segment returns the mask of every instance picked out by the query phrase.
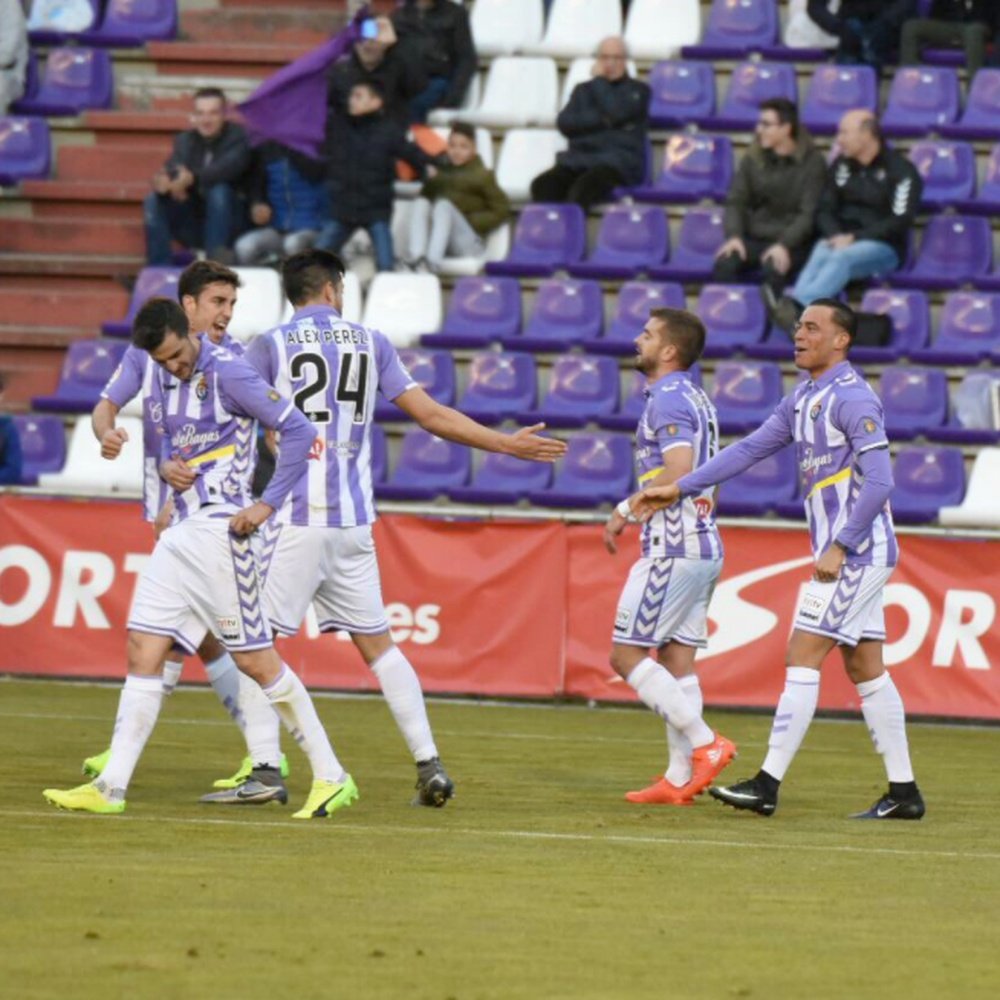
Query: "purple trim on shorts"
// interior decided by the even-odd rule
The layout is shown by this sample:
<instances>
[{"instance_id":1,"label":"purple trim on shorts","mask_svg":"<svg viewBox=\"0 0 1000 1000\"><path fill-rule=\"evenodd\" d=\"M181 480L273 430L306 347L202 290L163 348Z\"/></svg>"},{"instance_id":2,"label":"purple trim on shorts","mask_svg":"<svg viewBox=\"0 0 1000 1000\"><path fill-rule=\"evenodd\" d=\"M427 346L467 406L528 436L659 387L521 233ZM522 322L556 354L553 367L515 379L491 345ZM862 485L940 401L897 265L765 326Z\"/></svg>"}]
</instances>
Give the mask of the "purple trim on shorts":
<instances>
[{"instance_id":1,"label":"purple trim on shorts","mask_svg":"<svg viewBox=\"0 0 1000 1000\"><path fill-rule=\"evenodd\" d=\"M321 633L344 631L351 633L370 635L374 635L389 631L388 621L378 627L363 627L339 623L331 619L319 623L319 628Z\"/></svg>"},{"instance_id":2,"label":"purple trim on shorts","mask_svg":"<svg viewBox=\"0 0 1000 1000\"><path fill-rule=\"evenodd\" d=\"M171 629L148 625L129 620L126 626L127 631L133 631L173 638L176 645L180 646L189 655L196 655L198 647L204 639L204 635L197 645L191 645L185 636L175 630Z\"/></svg>"},{"instance_id":3,"label":"purple trim on shorts","mask_svg":"<svg viewBox=\"0 0 1000 1000\"><path fill-rule=\"evenodd\" d=\"M841 633L823 629L817 626L804 625L797 621L792 624L794 629L831 638L838 642L838 644L849 646L853 648L856 646L858 641Z\"/></svg>"},{"instance_id":4,"label":"purple trim on shorts","mask_svg":"<svg viewBox=\"0 0 1000 1000\"><path fill-rule=\"evenodd\" d=\"M271 618L269 619L269 623L273 631L285 637L291 637L298 633L299 627L292 628Z\"/></svg>"}]
</instances>

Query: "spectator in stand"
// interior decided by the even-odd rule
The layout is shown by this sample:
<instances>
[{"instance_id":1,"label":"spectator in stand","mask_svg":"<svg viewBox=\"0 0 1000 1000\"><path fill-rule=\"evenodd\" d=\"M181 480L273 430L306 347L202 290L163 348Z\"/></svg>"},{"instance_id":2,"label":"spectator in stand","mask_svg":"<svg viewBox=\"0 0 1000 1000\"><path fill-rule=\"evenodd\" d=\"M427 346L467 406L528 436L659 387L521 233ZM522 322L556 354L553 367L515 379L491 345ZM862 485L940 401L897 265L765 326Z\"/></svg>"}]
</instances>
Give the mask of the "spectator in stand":
<instances>
[{"instance_id":1,"label":"spectator in stand","mask_svg":"<svg viewBox=\"0 0 1000 1000\"><path fill-rule=\"evenodd\" d=\"M29 49L26 21L20 0L0 0L0 24L3 28L0 32L0 115L6 114L10 104L20 98L24 92L26 72Z\"/></svg>"},{"instance_id":2,"label":"spectator in stand","mask_svg":"<svg viewBox=\"0 0 1000 1000\"><path fill-rule=\"evenodd\" d=\"M248 139L242 127L226 120L227 104L224 92L214 86L197 90L193 99L192 128L175 136L172 155L152 179L153 191L145 198L144 207L148 263L152 265L169 265L171 261L171 238L185 246L203 248L210 258L226 263L233 262L232 242L245 227L247 214L245 189L252 157Z\"/></svg>"},{"instance_id":3,"label":"spectator in stand","mask_svg":"<svg viewBox=\"0 0 1000 1000\"><path fill-rule=\"evenodd\" d=\"M356 229L365 228L372 239L378 271L392 270L395 262L390 224L394 195L395 163L398 158L407 161L422 175L432 175L427 155L414 144L406 140L399 126L385 114L383 94L375 82L354 84L349 99L349 116L327 135L326 150L328 183L332 219L325 224L316 243L317 247L338 253Z\"/></svg>"},{"instance_id":4,"label":"spectator in stand","mask_svg":"<svg viewBox=\"0 0 1000 1000\"><path fill-rule=\"evenodd\" d=\"M557 155L557 165L534 178L531 187L532 199L537 202L576 202L586 210L607 198L615 186L640 184L645 174L647 149L649 86L628 76L626 47L621 37L608 37L600 43L593 71L594 78L575 87L566 106L557 116L558 129L569 139L569 149Z\"/></svg>"},{"instance_id":5,"label":"spectator in stand","mask_svg":"<svg viewBox=\"0 0 1000 1000\"><path fill-rule=\"evenodd\" d=\"M468 13L464 6L451 0L405 0L392 15L392 22L399 38L415 43L427 81L426 88L410 101L410 123L425 123L430 110L436 107L455 108L460 106L477 65L477 55L471 33Z\"/></svg>"},{"instance_id":6,"label":"spectator in stand","mask_svg":"<svg viewBox=\"0 0 1000 1000\"><path fill-rule=\"evenodd\" d=\"M754 141L740 161L734 181L727 196L724 220L726 240L717 253L712 280L723 282L737 282L746 272L762 268L765 284L774 298L780 296L789 275L800 269L808 255L814 231L815 215L826 174L825 160L800 122L796 105L783 97L764 101L760 106Z\"/></svg>"},{"instance_id":7,"label":"spectator in stand","mask_svg":"<svg viewBox=\"0 0 1000 1000\"><path fill-rule=\"evenodd\" d=\"M897 269L906 257L908 238L920 200L922 185L920 176L909 160L901 153L885 146L878 121L869 110L852 110L843 115L836 138L840 153L829 167L817 215L817 227L821 238L815 245L790 295L768 303L772 319L783 329L791 332L803 308L815 300L837 296L850 281L889 273Z\"/></svg>"},{"instance_id":8,"label":"spectator in stand","mask_svg":"<svg viewBox=\"0 0 1000 1000\"><path fill-rule=\"evenodd\" d=\"M835 61L844 64L865 64L881 70L899 36L900 27L906 19L912 17L916 9L916 0L841 0L839 10L835 13L831 10L832 0L809 0L807 10L809 16L818 27L839 39Z\"/></svg>"},{"instance_id":9,"label":"spectator in stand","mask_svg":"<svg viewBox=\"0 0 1000 1000\"><path fill-rule=\"evenodd\" d=\"M0 412L0 485L15 485L20 483L22 472L22 454L20 440L17 428L12 418L7 414ZM0 374L0 404L2 404L5 386L3 376Z\"/></svg>"},{"instance_id":10,"label":"spectator in stand","mask_svg":"<svg viewBox=\"0 0 1000 1000\"><path fill-rule=\"evenodd\" d=\"M510 205L506 195L498 186L494 173L485 167L477 152L474 129L465 123L454 123L451 128L445 161L435 175L424 184L420 197L413 206L405 262L410 269L420 270L425 268L437 274L444 256L479 256L485 252L485 236L509 219Z\"/></svg>"},{"instance_id":11,"label":"spectator in stand","mask_svg":"<svg viewBox=\"0 0 1000 1000\"><path fill-rule=\"evenodd\" d=\"M921 47L928 46L964 48L970 78L984 65L987 44L1000 32L1000 4L995 0L933 0L928 17L910 19L903 24L900 45L900 64L905 65L918 65Z\"/></svg>"},{"instance_id":12,"label":"spectator in stand","mask_svg":"<svg viewBox=\"0 0 1000 1000\"><path fill-rule=\"evenodd\" d=\"M324 165L276 142L266 142L254 150L254 160L250 186L250 218L255 228L241 235L234 246L237 262L242 265L259 265L273 263L281 258L312 247L322 226L329 217L329 200L326 186Z\"/></svg>"},{"instance_id":13,"label":"spectator in stand","mask_svg":"<svg viewBox=\"0 0 1000 1000\"><path fill-rule=\"evenodd\" d=\"M328 74L328 132L336 120L344 121L349 115L348 104L353 87L359 83L374 83L383 96L386 117L396 123L404 131L409 122L409 107L411 100L427 88L427 78L422 66L417 46L412 42L398 40L391 20L387 16L367 20L378 33L373 38L362 38L356 42L350 54L334 63Z\"/></svg>"}]
</instances>

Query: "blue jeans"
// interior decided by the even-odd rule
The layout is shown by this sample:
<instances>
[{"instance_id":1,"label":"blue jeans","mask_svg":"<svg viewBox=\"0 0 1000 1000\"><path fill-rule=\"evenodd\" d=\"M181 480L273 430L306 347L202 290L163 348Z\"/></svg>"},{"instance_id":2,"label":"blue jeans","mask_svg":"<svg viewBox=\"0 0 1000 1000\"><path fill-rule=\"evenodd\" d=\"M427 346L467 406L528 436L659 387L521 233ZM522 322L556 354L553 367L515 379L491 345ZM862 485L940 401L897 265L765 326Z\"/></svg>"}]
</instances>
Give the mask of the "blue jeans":
<instances>
[{"instance_id":1,"label":"blue jeans","mask_svg":"<svg viewBox=\"0 0 1000 1000\"><path fill-rule=\"evenodd\" d=\"M900 263L897 253L888 243L871 240L856 241L846 248L838 250L831 248L825 240L820 240L814 247L790 295L804 306L819 298L836 296L845 288L849 281L885 274L897 269Z\"/></svg>"},{"instance_id":2,"label":"blue jeans","mask_svg":"<svg viewBox=\"0 0 1000 1000\"><path fill-rule=\"evenodd\" d=\"M230 249L235 238L243 228L245 208L242 198L230 184L218 183L209 188L205 197L193 194L184 202L179 202L167 195L149 194L144 201L144 213L148 264L161 266L170 265L172 257L170 245L172 238L188 248L203 248L210 258L215 256L220 248Z\"/></svg>"},{"instance_id":3,"label":"blue jeans","mask_svg":"<svg viewBox=\"0 0 1000 1000\"><path fill-rule=\"evenodd\" d=\"M316 248L328 250L337 254L357 228L365 228L372 241L378 271L393 271L395 264L395 259L392 235L388 220L378 220L368 223L350 223L335 219L325 223L315 243Z\"/></svg>"},{"instance_id":4,"label":"blue jeans","mask_svg":"<svg viewBox=\"0 0 1000 1000\"><path fill-rule=\"evenodd\" d=\"M427 87L422 92L411 99L409 106L409 124L422 124L426 122L429 112L440 105L451 83L450 78L441 76L431 76Z\"/></svg>"}]
</instances>

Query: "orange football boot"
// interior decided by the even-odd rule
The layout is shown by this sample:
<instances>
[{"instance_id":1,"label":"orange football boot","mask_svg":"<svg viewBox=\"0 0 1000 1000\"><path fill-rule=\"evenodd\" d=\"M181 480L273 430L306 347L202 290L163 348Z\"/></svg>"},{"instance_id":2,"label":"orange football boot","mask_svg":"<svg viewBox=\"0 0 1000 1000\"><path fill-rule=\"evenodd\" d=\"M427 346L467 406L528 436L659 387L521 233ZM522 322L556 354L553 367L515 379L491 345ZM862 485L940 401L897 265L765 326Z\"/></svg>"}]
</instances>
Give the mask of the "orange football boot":
<instances>
[{"instance_id":1,"label":"orange football boot","mask_svg":"<svg viewBox=\"0 0 1000 1000\"><path fill-rule=\"evenodd\" d=\"M702 793L737 755L737 746L731 741L716 732L714 742L693 750L691 759L692 773L691 780L681 790L687 797L692 798Z\"/></svg>"},{"instance_id":2,"label":"orange football boot","mask_svg":"<svg viewBox=\"0 0 1000 1000\"><path fill-rule=\"evenodd\" d=\"M641 790L627 792L625 796L627 801L638 804L649 804L686 806L693 804L693 796L687 792L687 785L682 788L668 782L665 778L661 778L651 785Z\"/></svg>"}]
</instances>

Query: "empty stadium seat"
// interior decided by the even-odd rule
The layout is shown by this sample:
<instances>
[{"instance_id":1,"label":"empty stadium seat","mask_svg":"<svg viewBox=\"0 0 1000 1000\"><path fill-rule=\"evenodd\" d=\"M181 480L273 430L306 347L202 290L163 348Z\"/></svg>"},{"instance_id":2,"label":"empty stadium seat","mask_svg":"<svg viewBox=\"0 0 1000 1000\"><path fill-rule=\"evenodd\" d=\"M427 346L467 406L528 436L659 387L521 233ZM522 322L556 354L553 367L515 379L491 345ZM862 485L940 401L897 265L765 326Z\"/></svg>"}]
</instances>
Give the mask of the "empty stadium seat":
<instances>
[{"instance_id":1,"label":"empty stadium seat","mask_svg":"<svg viewBox=\"0 0 1000 1000\"><path fill-rule=\"evenodd\" d=\"M974 197L958 200L954 203L958 211L971 214L1000 215L1000 143L992 148L985 169L982 181Z\"/></svg>"},{"instance_id":2,"label":"empty stadium seat","mask_svg":"<svg viewBox=\"0 0 1000 1000\"><path fill-rule=\"evenodd\" d=\"M679 281L683 282L707 280L711 275L717 250L724 241L723 212L720 208L690 210L684 215L676 246L672 252L670 260L665 266L652 268L649 272L650 277L656 280Z\"/></svg>"},{"instance_id":3,"label":"empty stadium seat","mask_svg":"<svg viewBox=\"0 0 1000 1000\"><path fill-rule=\"evenodd\" d=\"M722 484L719 491L717 513L722 516L746 517L763 515L776 508L779 503L793 503L796 494L798 470L794 445L791 445L755 463L747 470Z\"/></svg>"},{"instance_id":4,"label":"empty stadium seat","mask_svg":"<svg viewBox=\"0 0 1000 1000\"><path fill-rule=\"evenodd\" d=\"M555 427L581 427L617 410L620 390L618 365L614 358L572 354L559 357L550 371L546 391L537 409L520 414L517 418L522 424L531 424L541 421Z\"/></svg>"},{"instance_id":5,"label":"empty stadium seat","mask_svg":"<svg viewBox=\"0 0 1000 1000\"><path fill-rule=\"evenodd\" d=\"M860 311L889 316L892 323L892 333L888 344L879 348L860 345L851 348L851 357L853 361L866 362L892 361L928 344L930 333L930 308L926 293L915 290L893 289L869 289L865 293L860 306Z\"/></svg>"},{"instance_id":6,"label":"empty stadium seat","mask_svg":"<svg viewBox=\"0 0 1000 1000\"><path fill-rule=\"evenodd\" d=\"M735 361L722 361L716 365L714 377L709 394L718 412L720 429L724 434L738 434L756 429L773 411L782 397L782 379L779 365L767 362Z\"/></svg>"},{"instance_id":7,"label":"empty stadium seat","mask_svg":"<svg viewBox=\"0 0 1000 1000\"><path fill-rule=\"evenodd\" d=\"M16 101L11 109L17 114L51 116L73 116L86 109L111 107L113 95L113 75L110 55L106 51L74 47L51 50L36 95Z\"/></svg>"},{"instance_id":8,"label":"empty stadium seat","mask_svg":"<svg viewBox=\"0 0 1000 1000\"><path fill-rule=\"evenodd\" d=\"M910 356L917 361L941 364L973 365L987 358L992 352L1000 348L1000 294L985 292L959 292L950 293L946 298L940 316L937 335L930 346L910 352Z\"/></svg>"},{"instance_id":9,"label":"empty stadium seat","mask_svg":"<svg viewBox=\"0 0 1000 1000\"><path fill-rule=\"evenodd\" d=\"M734 69L727 92L717 115L705 117L700 123L702 127L719 130L729 130L754 129L760 113L759 106L763 101L778 98L785 98L797 103L797 88L794 66L762 62L745 62Z\"/></svg>"},{"instance_id":10,"label":"empty stadium seat","mask_svg":"<svg viewBox=\"0 0 1000 1000\"><path fill-rule=\"evenodd\" d=\"M109 320L102 323L102 331L105 335L119 337L130 337L132 324L137 312L148 299L155 296L163 296L173 299L177 299L177 287L181 269L170 267L145 267L139 274L134 285L126 316L121 320Z\"/></svg>"},{"instance_id":11,"label":"empty stadium seat","mask_svg":"<svg viewBox=\"0 0 1000 1000\"><path fill-rule=\"evenodd\" d=\"M562 279L549 279L540 284L522 335L504 341L504 345L513 349L540 350L560 350L589 338L599 337L603 329L603 293L598 282L590 280Z\"/></svg>"},{"instance_id":12,"label":"empty stadium seat","mask_svg":"<svg viewBox=\"0 0 1000 1000\"><path fill-rule=\"evenodd\" d=\"M921 135L956 120L960 105L958 73L950 68L921 66L899 68L894 75L882 121L883 129L888 136Z\"/></svg>"},{"instance_id":13,"label":"empty stadium seat","mask_svg":"<svg viewBox=\"0 0 1000 1000\"><path fill-rule=\"evenodd\" d=\"M971 139L996 139L997 131L996 123L1000 118L1000 69L984 68L977 72L971 84L963 112L957 121L943 124L939 130L943 136Z\"/></svg>"},{"instance_id":14,"label":"empty stadium seat","mask_svg":"<svg viewBox=\"0 0 1000 1000\"><path fill-rule=\"evenodd\" d=\"M809 84L802 108L802 122L815 133L830 134L835 132L844 113L850 110L864 108L876 112L878 102L878 82L875 70L868 66L829 65L817 67Z\"/></svg>"},{"instance_id":15,"label":"empty stadium seat","mask_svg":"<svg viewBox=\"0 0 1000 1000\"><path fill-rule=\"evenodd\" d=\"M598 433L575 434L568 442L567 454L559 463L552 486L546 491L531 491L528 496L533 503L549 507L589 507L616 502L629 494L632 481L632 444L629 436Z\"/></svg>"},{"instance_id":16,"label":"empty stadium seat","mask_svg":"<svg viewBox=\"0 0 1000 1000\"><path fill-rule=\"evenodd\" d=\"M178 28L178 0L108 0L104 14L100 24L83 33L79 38L86 43L111 47L136 47L144 45L147 41L176 38Z\"/></svg>"},{"instance_id":17,"label":"empty stadium seat","mask_svg":"<svg viewBox=\"0 0 1000 1000\"><path fill-rule=\"evenodd\" d=\"M477 0L470 10L470 25L477 54L489 57L514 54L523 51L529 46L540 42L544 28L544 13L543 0Z\"/></svg>"},{"instance_id":18,"label":"empty stadium seat","mask_svg":"<svg viewBox=\"0 0 1000 1000\"><path fill-rule=\"evenodd\" d=\"M695 44L701 35L700 0L631 0L624 29L624 37L628 51L633 58L645 60L668 59L675 58L682 46Z\"/></svg>"},{"instance_id":19,"label":"empty stadium seat","mask_svg":"<svg viewBox=\"0 0 1000 1000\"><path fill-rule=\"evenodd\" d=\"M417 385L436 401L449 406L454 403L456 390L456 380L454 359L448 351L420 348L403 348L398 352L400 359ZM394 404L380 395L377 399L375 410L375 420L397 420L406 419L405 414Z\"/></svg>"},{"instance_id":20,"label":"empty stadium seat","mask_svg":"<svg viewBox=\"0 0 1000 1000\"><path fill-rule=\"evenodd\" d=\"M989 221L985 218L954 215L932 217L925 227L921 244L912 268L894 273L887 278L892 286L928 289L945 289L954 288L988 275L992 260L992 234Z\"/></svg>"},{"instance_id":21,"label":"empty stadium seat","mask_svg":"<svg viewBox=\"0 0 1000 1000\"><path fill-rule=\"evenodd\" d=\"M97 403L101 391L117 367L127 347L124 342L105 340L79 340L70 344L61 370L59 383L54 394L35 397L32 401L33 408L41 411L68 413L89 412Z\"/></svg>"},{"instance_id":22,"label":"empty stadium seat","mask_svg":"<svg viewBox=\"0 0 1000 1000\"><path fill-rule=\"evenodd\" d=\"M549 57L533 57L501 56L492 61L487 77L481 104L474 110L463 114L463 119L473 124L491 128L502 127L508 128L551 123L554 119L558 105L558 76L555 62Z\"/></svg>"},{"instance_id":23,"label":"empty stadium seat","mask_svg":"<svg viewBox=\"0 0 1000 1000\"><path fill-rule=\"evenodd\" d=\"M731 140L725 136L696 133L674 135L667 139L662 170L652 185L645 185L625 190L638 201L681 203L697 202L705 198L724 200L731 185L733 174L733 152Z\"/></svg>"},{"instance_id":24,"label":"empty stadium seat","mask_svg":"<svg viewBox=\"0 0 1000 1000\"><path fill-rule=\"evenodd\" d=\"M257 267L239 267L234 269L242 281L228 330L229 334L241 343L246 343L259 334L280 324L285 313L285 301L279 276L273 268Z\"/></svg>"},{"instance_id":25,"label":"empty stadium seat","mask_svg":"<svg viewBox=\"0 0 1000 1000\"><path fill-rule=\"evenodd\" d=\"M713 115L716 107L716 93L714 68L711 63L705 62L668 60L656 63L651 69L648 82L651 89L649 112L650 124L655 127L666 128L685 127L691 123L706 119Z\"/></svg>"},{"instance_id":26,"label":"empty stadium seat","mask_svg":"<svg viewBox=\"0 0 1000 1000\"><path fill-rule=\"evenodd\" d=\"M13 185L27 179L46 178L49 173L51 162L51 141L49 127L43 118L34 118L5 116L0 118L0 185Z\"/></svg>"},{"instance_id":27,"label":"empty stadium seat","mask_svg":"<svg viewBox=\"0 0 1000 1000\"><path fill-rule=\"evenodd\" d=\"M66 41L79 39L84 31L91 29L100 21L102 0L83 0L69 5L55 5L36 3L26 5L30 10L27 22L30 42L37 45L62 45Z\"/></svg>"},{"instance_id":28,"label":"empty stadium seat","mask_svg":"<svg viewBox=\"0 0 1000 1000\"><path fill-rule=\"evenodd\" d=\"M996 408L1000 403L1000 371L968 371L957 388L950 392L949 418L947 424L930 430L927 435L931 440L964 444L1000 444L1000 429Z\"/></svg>"},{"instance_id":29,"label":"empty stadium seat","mask_svg":"<svg viewBox=\"0 0 1000 1000\"><path fill-rule=\"evenodd\" d=\"M471 113L480 107L482 99L482 92L483 86L479 72L472 74L459 108L434 108L428 116L428 123L433 126L446 126L455 121L466 121Z\"/></svg>"},{"instance_id":30,"label":"empty stadium seat","mask_svg":"<svg viewBox=\"0 0 1000 1000\"><path fill-rule=\"evenodd\" d=\"M73 428L65 463L61 471L41 473L38 478L38 486L47 490L84 495L107 494L117 492L139 494L143 483L143 433L142 422L139 418L119 416L115 424L126 431L128 437L119 456L113 461L104 460L100 454L100 445L93 433L89 415L78 417Z\"/></svg>"},{"instance_id":31,"label":"empty stadium seat","mask_svg":"<svg viewBox=\"0 0 1000 1000\"><path fill-rule=\"evenodd\" d=\"M469 448L437 437L419 427L406 431L401 445L399 459L387 482L376 487L376 496L385 499L430 499L446 493L452 487L463 485L468 482L471 469L471 453Z\"/></svg>"},{"instance_id":32,"label":"empty stadium seat","mask_svg":"<svg viewBox=\"0 0 1000 1000\"><path fill-rule=\"evenodd\" d=\"M521 298L519 285L515 279L508 277L464 277L457 282L452 291L447 312L439 332L424 338L424 344L452 347L478 347L486 343L517 335L521 327Z\"/></svg>"},{"instance_id":33,"label":"empty stadium seat","mask_svg":"<svg viewBox=\"0 0 1000 1000\"><path fill-rule=\"evenodd\" d=\"M894 486L890 500L893 517L897 523L924 523L936 520L940 507L960 504L965 494L965 473L962 452L958 448L908 446L899 450L893 464Z\"/></svg>"},{"instance_id":34,"label":"empty stadium seat","mask_svg":"<svg viewBox=\"0 0 1000 1000\"><path fill-rule=\"evenodd\" d=\"M727 357L749 344L757 343L763 338L767 324L767 318L758 287L754 285L710 284L701 287L696 312L706 326L706 341L703 356L707 358Z\"/></svg>"},{"instance_id":35,"label":"empty stadium seat","mask_svg":"<svg viewBox=\"0 0 1000 1000\"><path fill-rule=\"evenodd\" d=\"M383 332L396 347L416 346L422 334L438 331L442 318L442 299L440 282L436 275L428 274L401 274L389 272L381 272L376 275L368 289L362 325Z\"/></svg>"},{"instance_id":36,"label":"empty stadium seat","mask_svg":"<svg viewBox=\"0 0 1000 1000\"><path fill-rule=\"evenodd\" d=\"M633 342L646 324L651 309L661 307L686 308L686 301L683 289L680 284L637 281L625 283L619 290L614 314L609 321L605 335L601 338L584 341L584 347L589 351L630 356L635 350Z\"/></svg>"},{"instance_id":37,"label":"empty stadium seat","mask_svg":"<svg viewBox=\"0 0 1000 1000\"><path fill-rule=\"evenodd\" d=\"M21 448L22 460L21 485L35 485L40 474L60 471L65 463L66 455L66 435L62 419L51 415L30 414L26 415L15 415L13 419L18 433Z\"/></svg>"},{"instance_id":38,"label":"empty stadium seat","mask_svg":"<svg viewBox=\"0 0 1000 1000\"><path fill-rule=\"evenodd\" d=\"M487 424L515 418L521 413L534 409L537 398L537 380L535 359L530 353L483 351L473 357L469 367L467 388L459 404L459 409L474 419Z\"/></svg>"},{"instance_id":39,"label":"empty stadium seat","mask_svg":"<svg viewBox=\"0 0 1000 1000\"><path fill-rule=\"evenodd\" d=\"M525 45L525 51L532 54L563 58L582 56L592 56L603 39L610 36L616 36L622 34L622 8L619 0L552 0L543 37L539 43Z\"/></svg>"},{"instance_id":40,"label":"empty stadium seat","mask_svg":"<svg viewBox=\"0 0 1000 1000\"><path fill-rule=\"evenodd\" d=\"M555 166L557 154L568 147L567 139L554 129L533 129L511 129L506 132L498 155L496 171L497 181L502 190L514 201L528 201L530 197L530 185L535 176Z\"/></svg>"},{"instance_id":41,"label":"empty stadium seat","mask_svg":"<svg viewBox=\"0 0 1000 1000\"><path fill-rule=\"evenodd\" d=\"M975 153L969 144L958 142L922 141L914 144L908 156L922 178L923 184L921 202L924 207L941 208L956 204L965 199L971 199L975 189L976 173Z\"/></svg>"},{"instance_id":42,"label":"empty stadium seat","mask_svg":"<svg viewBox=\"0 0 1000 1000\"><path fill-rule=\"evenodd\" d=\"M586 260L569 266L568 270L572 276L607 279L631 278L650 267L663 263L669 255L669 230L665 213L656 206L630 205L613 205L602 217L595 246Z\"/></svg>"},{"instance_id":43,"label":"empty stadium seat","mask_svg":"<svg viewBox=\"0 0 1000 1000\"><path fill-rule=\"evenodd\" d=\"M879 394L883 403L886 430L890 439L907 440L944 425L948 414L948 402L947 379L945 372L937 369L909 367L889 367L882 373L879 383Z\"/></svg>"},{"instance_id":44,"label":"empty stadium seat","mask_svg":"<svg viewBox=\"0 0 1000 1000\"><path fill-rule=\"evenodd\" d=\"M577 204L533 204L526 207L519 216L510 253L504 261L488 263L485 268L488 274L526 276L544 276L578 261L583 257L586 243L586 220L583 210Z\"/></svg>"},{"instance_id":45,"label":"empty stadium seat","mask_svg":"<svg viewBox=\"0 0 1000 1000\"><path fill-rule=\"evenodd\" d=\"M704 34L699 44L682 49L684 57L715 59L738 58L766 47L775 45L778 40L778 15L777 4L772 0L713 0Z\"/></svg>"},{"instance_id":46,"label":"empty stadium seat","mask_svg":"<svg viewBox=\"0 0 1000 1000\"><path fill-rule=\"evenodd\" d=\"M1000 505L996 502L1000 493L1000 448L982 448L976 456L963 502L954 506L943 506L938 512L939 521L943 526L966 527L1000 527Z\"/></svg>"},{"instance_id":47,"label":"empty stadium seat","mask_svg":"<svg viewBox=\"0 0 1000 1000\"><path fill-rule=\"evenodd\" d=\"M487 453L479 470L474 474L471 485L449 488L448 495L453 501L462 503L513 504L526 497L530 492L544 490L550 485L553 475L552 464L527 461L512 456L499 453Z\"/></svg>"}]
</instances>

